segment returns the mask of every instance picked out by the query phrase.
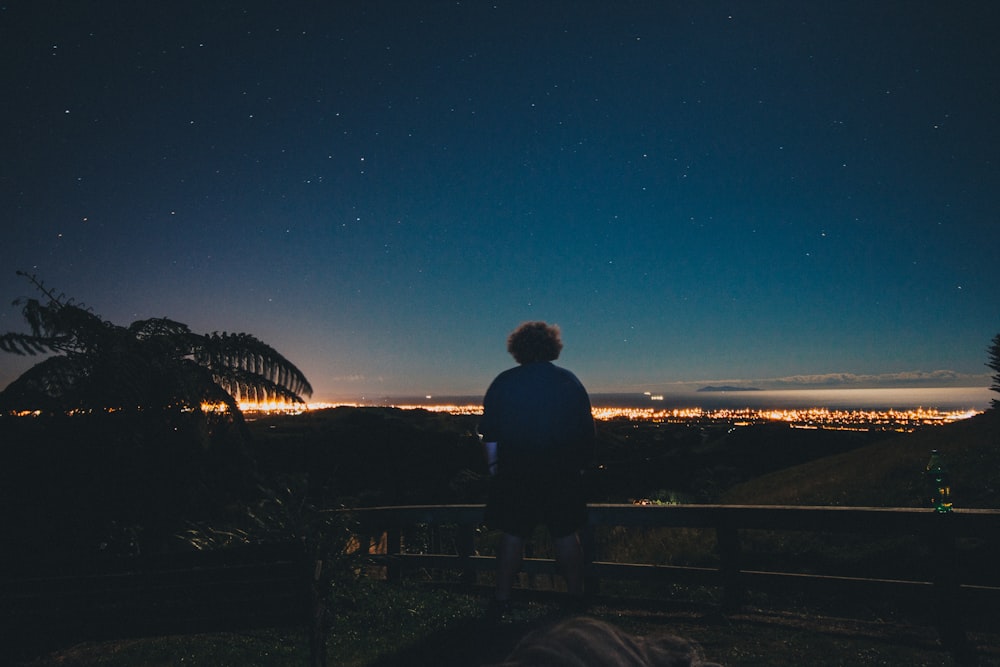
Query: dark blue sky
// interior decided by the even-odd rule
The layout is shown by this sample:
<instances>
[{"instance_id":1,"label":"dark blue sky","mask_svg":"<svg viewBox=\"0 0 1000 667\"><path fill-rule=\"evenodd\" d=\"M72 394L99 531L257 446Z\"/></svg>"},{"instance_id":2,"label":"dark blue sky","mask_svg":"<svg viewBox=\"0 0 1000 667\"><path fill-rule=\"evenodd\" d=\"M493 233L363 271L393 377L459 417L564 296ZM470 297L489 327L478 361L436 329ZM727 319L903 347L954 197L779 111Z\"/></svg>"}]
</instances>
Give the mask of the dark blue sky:
<instances>
[{"instance_id":1,"label":"dark blue sky","mask_svg":"<svg viewBox=\"0 0 1000 667\"><path fill-rule=\"evenodd\" d=\"M764 386L912 383L987 385L986 348L1000 329L1000 262L999 6L990 2L682 2L73 2L0 2L0 125L1 297L4 304L31 291L14 269L28 270L117 323L165 315L201 331L248 331L270 343L305 371L320 399L402 394L480 393L498 371L512 363L504 348L507 332L526 319L543 319L562 325L566 346L562 359L592 391L664 390L686 383L744 382ZM0 387L32 361L0 356ZM25 330L17 308L2 306L0 331Z\"/></svg>"}]
</instances>

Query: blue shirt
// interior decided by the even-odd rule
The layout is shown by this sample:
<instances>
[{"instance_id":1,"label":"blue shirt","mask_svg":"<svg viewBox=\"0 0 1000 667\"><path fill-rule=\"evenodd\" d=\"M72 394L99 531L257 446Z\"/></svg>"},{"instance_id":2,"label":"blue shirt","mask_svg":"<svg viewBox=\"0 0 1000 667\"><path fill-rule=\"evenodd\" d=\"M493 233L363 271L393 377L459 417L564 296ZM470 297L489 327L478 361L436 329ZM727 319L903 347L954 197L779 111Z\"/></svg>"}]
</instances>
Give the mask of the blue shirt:
<instances>
[{"instance_id":1,"label":"blue shirt","mask_svg":"<svg viewBox=\"0 0 1000 667\"><path fill-rule=\"evenodd\" d=\"M593 453L595 433L589 396L581 383L573 373L550 362L533 362L509 369L498 375L487 391L483 401L484 413L478 428L485 442L497 442L500 473L544 469L581 469L589 463Z\"/></svg>"}]
</instances>

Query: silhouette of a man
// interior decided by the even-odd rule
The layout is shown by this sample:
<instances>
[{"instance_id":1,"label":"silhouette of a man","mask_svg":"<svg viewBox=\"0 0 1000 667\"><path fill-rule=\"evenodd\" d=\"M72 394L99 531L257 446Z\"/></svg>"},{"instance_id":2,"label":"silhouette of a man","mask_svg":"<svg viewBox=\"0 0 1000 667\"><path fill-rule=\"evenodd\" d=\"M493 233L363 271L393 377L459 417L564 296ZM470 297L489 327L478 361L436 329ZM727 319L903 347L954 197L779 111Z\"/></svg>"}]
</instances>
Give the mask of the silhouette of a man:
<instances>
[{"instance_id":1,"label":"silhouette of a man","mask_svg":"<svg viewBox=\"0 0 1000 667\"><path fill-rule=\"evenodd\" d=\"M520 570L525 542L540 523L546 525L553 538L556 558L565 578L568 591L577 601L582 598L584 560L578 532L586 524L586 501L582 474L593 455L595 431L588 393L573 373L552 363L563 350L559 327L541 322L526 322L509 335L507 348L519 365L500 373L491 384L484 398L484 414L479 425L491 478L486 514L487 526L502 532L497 558L495 602L501 614L508 608L515 577Z\"/></svg>"}]
</instances>

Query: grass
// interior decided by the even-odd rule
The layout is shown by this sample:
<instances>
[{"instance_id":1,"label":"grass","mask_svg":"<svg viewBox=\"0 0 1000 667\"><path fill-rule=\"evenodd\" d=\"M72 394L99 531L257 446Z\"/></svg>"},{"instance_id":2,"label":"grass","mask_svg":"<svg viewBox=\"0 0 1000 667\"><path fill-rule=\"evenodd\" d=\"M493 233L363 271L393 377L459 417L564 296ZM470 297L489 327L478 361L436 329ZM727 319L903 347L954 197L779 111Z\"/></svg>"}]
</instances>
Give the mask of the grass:
<instances>
[{"instance_id":1,"label":"grass","mask_svg":"<svg viewBox=\"0 0 1000 667\"><path fill-rule=\"evenodd\" d=\"M709 659L731 667L742 665L897 665L946 667L957 663L939 644L933 631L894 623L827 618L791 612L769 613L752 609L729 616L648 608L642 609L597 605L588 614L638 636L677 635L699 642ZM371 581L362 593L366 600L352 608L347 600L335 619L328 641L329 664L350 667L386 667L432 664L444 667L488 664L501 661L524 635L562 618L559 607L542 602L523 602L510 618L497 625L485 619L483 597L411 584L397 585ZM271 630L251 633L199 635L81 644L26 663L32 667L141 667L242 665L263 667L307 664L308 654L304 632ZM1000 666L1000 635L972 637L978 648L980 666Z\"/></svg>"}]
</instances>

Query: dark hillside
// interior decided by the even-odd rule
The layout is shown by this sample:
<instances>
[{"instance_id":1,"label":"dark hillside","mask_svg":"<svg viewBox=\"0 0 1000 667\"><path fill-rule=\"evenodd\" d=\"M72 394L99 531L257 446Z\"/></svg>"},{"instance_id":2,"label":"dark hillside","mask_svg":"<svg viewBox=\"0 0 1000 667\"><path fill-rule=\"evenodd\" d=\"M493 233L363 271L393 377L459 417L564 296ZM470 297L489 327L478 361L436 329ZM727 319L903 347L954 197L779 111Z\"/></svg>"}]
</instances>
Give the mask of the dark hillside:
<instances>
[{"instance_id":1,"label":"dark hillside","mask_svg":"<svg viewBox=\"0 0 1000 667\"><path fill-rule=\"evenodd\" d=\"M923 429L913 433L895 435L863 447L768 474L736 486L721 496L720 502L758 504L841 505L885 507L919 507L925 505L925 493L922 484L922 472L932 449L940 450L950 473L953 500L956 507L979 508L1000 508L1000 414L994 409L982 415L944 426Z\"/></svg>"},{"instance_id":2,"label":"dark hillside","mask_svg":"<svg viewBox=\"0 0 1000 667\"><path fill-rule=\"evenodd\" d=\"M622 502L636 497L671 502L718 502L719 495L734 485L774 471L865 446L881 436L876 433L847 431L795 429L783 422L740 427L723 424L710 425L615 421L598 424L598 448L593 501Z\"/></svg>"},{"instance_id":3,"label":"dark hillside","mask_svg":"<svg viewBox=\"0 0 1000 667\"><path fill-rule=\"evenodd\" d=\"M266 475L307 475L312 502L328 506L339 503L366 505L479 502L483 480L475 473L481 466L480 454L472 433L477 419L419 410L403 410L392 408L353 408L345 407L318 411L294 416L267 416L252 422L253 446L259 470Z\"/></svg>"},{"instance_id":4,"label":"dark hillside","mask_svg":"<svg viewBox=\"0 0 1000 667\"><path fill-rule=\"evenodd\" d=\"M931 513L923 472L932 449L940 450L949 473L955 508L1000 509L1000 417L995 410L976 417L944 426L924 428L913 433L896 435L858 449L812 461L741 483L720 496L720 504L750 504L926 508ZM927 576L927 566L933 559L924 540L899 536L875 541L864 535L807 534L758 537L752 549L771 566L800 567L805 563L855 575L918 580ZM1000 536L988 534L960 541L958 545L963 574L969 581L996 586L996 558Z\"/></svg>"},{"instance_id":5,"label":"dark hillside","mask_svg":"<svg viewBox=\"0 0 1000 667\"><path fill-rule=\"evenodd\" d=\"M327 506L340 503L361 505L484 502L487 484L475 429L479 417L390 408L356 408L344 407L292 416L266 416L251 423L254 454L261 474L307 476L312 502ZM687 502L716 502L721 493L734 485L773 471L864 446L878 436L869 433L794 429L783 423L734 428L729 425L614 421L598 422L596 464L590 473L592 502L624 502L640 498Z\"/></svg>"}]
</instances>

